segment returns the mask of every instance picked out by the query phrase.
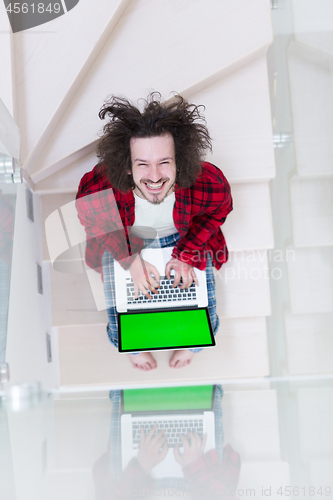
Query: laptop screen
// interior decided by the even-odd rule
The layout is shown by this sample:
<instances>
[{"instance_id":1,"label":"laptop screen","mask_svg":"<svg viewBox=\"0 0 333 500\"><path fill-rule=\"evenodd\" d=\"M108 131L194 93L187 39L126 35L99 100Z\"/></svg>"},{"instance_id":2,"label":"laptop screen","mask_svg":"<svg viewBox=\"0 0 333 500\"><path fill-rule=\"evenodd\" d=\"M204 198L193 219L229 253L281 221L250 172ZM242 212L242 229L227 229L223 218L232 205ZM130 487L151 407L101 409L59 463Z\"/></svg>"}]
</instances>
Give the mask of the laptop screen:
<instances>
[{"instance_id":1,"label":"laptop screen","mask_svg":"<svg viewBox=\"0 0 333 500\"><path fill-rule=\"evenodd\" d=\"M212 407L213 385L206 386L170 387L160 388L138 389L128 389L123 391L123 412L140 412L163 411L210 410Z\"/></svg>"},{"instance_id":2,"label":"laptop screen","mask_svg":"<svg viewBox=\"0 0 333 500\"><path fill-rule=\"evenodd\" d=\"M137 311L118 315L119 344L118 348L120 352L127 352L144 350L169 349L177 349L195 347L205 347L214 346L215 342L211 327L207 308L202 308L190 309L186 308L181 310L161 311L153 311L145 312Z\"/></svg>"}]
</instances>

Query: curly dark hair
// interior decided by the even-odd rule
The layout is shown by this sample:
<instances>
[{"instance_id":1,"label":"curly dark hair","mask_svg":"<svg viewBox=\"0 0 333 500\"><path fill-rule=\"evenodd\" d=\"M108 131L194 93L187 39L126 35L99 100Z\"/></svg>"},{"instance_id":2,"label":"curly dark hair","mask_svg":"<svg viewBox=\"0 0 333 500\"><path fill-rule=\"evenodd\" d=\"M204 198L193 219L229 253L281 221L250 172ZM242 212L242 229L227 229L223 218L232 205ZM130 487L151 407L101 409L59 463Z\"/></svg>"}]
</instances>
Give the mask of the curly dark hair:
<instances>
[{"instance_id":1,"label":"curly dark hair","mask_svg":"<svg viewBox=\"0 0 333 500\"><path fill-rule=\"evenodd\" d=\"M211 140L204 117L200 114L200 109L205 107L190 104L180 95L173 96L170 100L162 102L160 93L152 92L144 102L144 108L142 112L125 98L113 96L104 104L99 113L99 117L103 120L107 114L111 120L103 127L103 133L97 149L97 155L100 160L99 165L105 165L107 169L107 175L113 187L126 192L135 187L132 175L127 175L132 169L130 147L130 139L159 136L169 133L173 136L175 147L175 160L177 169L176 176L176 183L179 188L184 188L192 185L201 171L201 166L206 150L212 150Z\"/></svg>"}]
</instances>

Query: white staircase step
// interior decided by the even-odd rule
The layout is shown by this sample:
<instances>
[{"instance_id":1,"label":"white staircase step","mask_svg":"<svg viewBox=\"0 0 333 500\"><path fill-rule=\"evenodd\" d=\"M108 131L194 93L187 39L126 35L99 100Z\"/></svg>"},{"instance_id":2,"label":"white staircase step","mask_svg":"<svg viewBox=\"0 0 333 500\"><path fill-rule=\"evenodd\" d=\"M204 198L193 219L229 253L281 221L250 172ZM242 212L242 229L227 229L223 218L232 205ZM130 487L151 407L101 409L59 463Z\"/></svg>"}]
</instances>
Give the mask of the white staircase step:
<instances>
[{"instance_id":1,"label":"white staircase step","mask_svg":"<svg viewBox=\"0 0 333 500\"><path fill-rule=\"evenodd\" d=\"M228 215L227 219L222 228L224 234L226 239L229 251L234 252L245 250L251 250L272 249L274 246L274 240L269 187L269 183L249 183L245 184L232 184L231 189L233 198L234 208L232 212Z\"/></svg>"},{"instance_id":2,"label":"white staircase step","mask_svg":"<svg viewBox=\"0 0 333 500\"><path fill-rule=\"evenodd\" d=\"M225 433L224 438L225 443L230 443L235 450L239 453L243 462L254 462L273 461L275 462L280 460L280 448L278 414L277 399L275 390L248 390L250 391L225 392L222 402L223 417L223 421Z\"/></svg>"},{"instance_id":3,"label":"white staircase step","mask_svg":"<svg viewBox=\"0 0 333 500\"><path fill-rule=\"evenodd\" d=\"M294 248L294 258L287 259L291 312L295 314L320 313L333 312L333 247L322 247L320 248Z\"/></svg>"},{"instance_id":4,"label":"white staircase step","mask_svg":"<svg viewBox=\"0 0 333 500\"><path fill-rule=\"evenodd\" d=\"M292 41L288 49L288 64L289 70L292 113L297 163L297 171L300 176L308 176L333 175L332 157L333 153L333 143L331 139L333 134L333 104L330 98L332 83L331 67L332 55L326 53L296 41Z\"/></svg>"},{"instance_id":5,"label":"white staircase step","mask_svg":"<svg viewBox=\"0 0 333 500\"><path fill-rule=\"evenodd\" d=\"M303 375L314 374L333 373L333 337L332 333L333 313L319 314L292 314L286 311L285 316L285 333L287 344L287 350L289 373L291 375Z\"/></svg>"},{"instance_id":6,"label":"white staircase step","mask_svg":"<svg viewBox=\"0 0 333 500\"><path fill-rule=\"evenodd\" d=\"M43 222L42 227L43 249L43 261L50 261L50 255L48 247L48 243L46 239L46 221L48 217L56 211L58 212L61 207L65 206L75 200L75 192L65 193L61 192L59 193L45 194L41 195L42 205L42 220ZM57 240L65 238L67 244L66 235L62 232L60 226L60 230L54 235L55 239L55 244ZM83 230L85 229L81 226Z\"/></svg>"},{"instance_id":7,"label":"white staircase step","mask_svg":"<svg viewBox=\"0 0 333 500\"><path fill-rule=\"evenodd\" d=\"M203 89L190 95L189 98L192 102L205 104L205 116L213 141L213 154L208 156L208 160L217 165L224 173L230 183L264 180L272 179L275 175L275 165L273 147L272 129L266 54L261 55Z\"/></svg>"},{"instance_id":8,"label":"white staircase step","mask_svg":"<svg viewBox=\"0 0 333 500\"><path fill-rule=\"evenodd\" d=\"M296 247L313 247L333 245L333 178L325 179L313 179L309 180L296 177L290 181L291 203L291 209L293 228L293 242Z\"/></svg>"},{"instance_id":9,"label":"white staircase step","mask_svg":"<svg viewBox=\"0 0 333 500\"><path fill-rule=\"evenodd\" d=\"M168 351L154 352L159 368L150 372L141 372L131 367L126 355L118 353L117 349L111 345L106 333L106 321L100 325L65 326L59 327L59 349L61 384L65 386L110 384L137 385L148 382L161 383L176 382L183 383L213 381L230 378L263 377L269 375L265 318L249 318L247 319L222 320L216 338L217 346L212 349L205 349L196 355L186 370L176 370L169 367L168 363L172 353Z\"/></svg>"},{"instance_id":10,"label":"white staircase step","mask_svg":"<svg viewBox=\"0 0 333 500\"><path fill-rule=\"evenodd\" d=\"M231 5L227 0L219 1L207 0L204 5L200 2L189 3L186 9L177 12L177 15L169 2L154 3L150 0L140 0L129 5L82 82L49 140L43 153L34 163L32 173L33 181L37 183L49 174L44 169L63 166L63 160L95 141L102 124L97 114L104 100L111 92L116 95L124 95L135 100L146 95L149 89L156 89L166 96L176 89L180 93L200 84L208 78L238 61L267 47L272 42L272 30L270 12L266 2L259 2L255 0L234 0ZM28 116L29 123L36 119L35 112ZM168 31L168 37L160 36L162 31ZM218 57L214 56L216 47L220 47ZM260 147L256 148L258 155L262 147L262 142ZM158 22L152 22L152 13ZM186 61L186 71L184 71L184 61Z\"/></svg>"},{"instance_id":11,"label":"white staircase step","mask_svg":"<svg viewBox=\"0 0 333 500\"><path fill-rule=\"evenodd\" d=\"M36 146L35 154L29 158L30 169L57 126L59 118L75 95L77 87L85 77L100 50L103 46L106 37L110 34L128 0L102 0L94 5L87 0L81 0L72 11L49 22L43 31L43 36L39 35L40 30L39 26L15 35L15 49L14 53L18 85L17 104L19 111L19 123L22 133L22 143L21 160L25 162Z\"/></svg>"},{"instance_id":12,"label":"white staircase step","mask_svg":"<svg viewBox=\"0 0 333 500\"><path fill-rule=\"evenodd\" d=\"M297 389L297 405L300 451L301 459L305 461L322 460L332 460L332 455L333 432L332 423L333 415L332 411L333 407L333 387L316 387L316 388Z\"/></svg>"},{"instance_id":13,"label":"white staircase step","mask_svg":"<svg viewBox=\"0 0 333 500\"><path fill-rule=\"evenodd\" d=\"M220 325L217 340L219 347L221 344L221 362L223 373L229 378L237 378L241 376L248 377L262 377L270 375L269 358L267 339L266 318L257 318L248 318L220 319Z\"/></svg>"},{"instance_id":14,"label":"white staircase step","mask_svg":"<svg viewBox=\"0 0 333 500\"><path fill-rule=\"evenodd\" d=\"M35 190L41 194L53 194L76 193L81 179L85 173L91 171L98 162L95 152L92 152L79 159L60 171L58 171L39 182L35 186Z\"/></svg>"},{"instance_id":15,"label":"white staircase step","mask_svg":"<svg viewBox=\"0 0 333 500\"><path fill-rule=\"evenodd\" d=\"M71 325L85 325L99 323L107 323L107 315L106 310L98 311L96 305L93 293L86 273L66 273L55 271L49 262L48 264L50 268L51 288L52 318L52 322L53 326ZM100 277L101 289L103 288L102 281Z\"/></svg>"},{"instance_id":16,"label":"white staircase step","mask_svg":"<svg viewBox=\"0 0 333 500\"><path fill-rule=\"evenodd\" d=\"M230 252L229 260L215 275L217 303L218 316L227 318L244 317L270 316L271 312L270 291L269 284L270 272L268 266L268 260L267 251L255 251L249 252Z\"/></svg>"}]
</instances>

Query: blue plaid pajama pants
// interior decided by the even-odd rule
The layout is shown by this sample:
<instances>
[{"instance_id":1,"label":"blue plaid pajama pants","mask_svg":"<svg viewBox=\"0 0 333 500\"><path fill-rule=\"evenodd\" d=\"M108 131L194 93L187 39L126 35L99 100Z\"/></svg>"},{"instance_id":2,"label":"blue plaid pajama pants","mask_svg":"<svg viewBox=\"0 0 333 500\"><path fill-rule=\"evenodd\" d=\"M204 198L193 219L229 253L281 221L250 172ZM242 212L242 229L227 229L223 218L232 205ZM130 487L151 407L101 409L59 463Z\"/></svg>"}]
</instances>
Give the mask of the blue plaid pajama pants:
<instances>
[{"instance_id":1,"label":"blue plaid pajama pants","mask_svg":"<svg viewBox=\"0 0 333 500\"><path fill-rule=\"evenodd\" d=\"M114 268L114 260L111 254L105 249L102 259L104 287L104 291L107 309L108 317L107 333L110 341L114 346L118 348L118 326L116 306ZM214 336L218 330L219 324L219 319L216 312L215 280L214 278L212 262L210 256L208 254L206 272L208 296L208 308ZM172 234L174 235L153 240L149 239L144 239L144 248L157 248L174 247L180 238L179 233ZM198 352L202 350L201 348L189 349L193 352Z\"/></svg>"}]
</instances>

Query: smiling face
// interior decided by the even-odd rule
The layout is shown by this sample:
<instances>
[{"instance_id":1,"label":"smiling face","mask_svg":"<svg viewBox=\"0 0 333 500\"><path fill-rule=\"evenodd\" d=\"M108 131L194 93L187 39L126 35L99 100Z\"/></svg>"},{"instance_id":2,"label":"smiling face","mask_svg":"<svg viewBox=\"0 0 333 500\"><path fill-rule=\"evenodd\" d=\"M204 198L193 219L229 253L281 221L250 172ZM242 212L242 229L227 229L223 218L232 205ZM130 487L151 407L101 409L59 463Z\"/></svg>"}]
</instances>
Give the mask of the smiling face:
<instances>
[{"instance_id":1,"label":"smiling face","mask_svg":"<svg viewBox=\"0 0 333 500\"><path fill-rule=\"evenodd\" d=\"M163 201L165 197L172 193L174 189L176 174L175 151L174 140L171 134L168 133L164 135L144 138L131 138L130 143L132 169L132 173L135 186L134 191L138 196L154 204L159 204Z\"/></svg>"}]
</instances>

